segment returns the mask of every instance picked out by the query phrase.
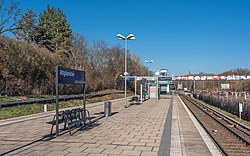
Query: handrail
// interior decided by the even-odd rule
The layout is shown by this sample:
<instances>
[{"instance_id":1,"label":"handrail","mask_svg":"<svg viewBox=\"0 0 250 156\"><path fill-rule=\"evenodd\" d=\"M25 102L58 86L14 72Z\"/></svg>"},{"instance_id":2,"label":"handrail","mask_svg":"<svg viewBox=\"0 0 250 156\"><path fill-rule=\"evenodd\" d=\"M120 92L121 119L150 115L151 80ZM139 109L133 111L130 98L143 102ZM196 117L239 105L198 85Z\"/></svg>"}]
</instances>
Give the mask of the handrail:
<instances>
[{"instance_id":1,"label":"handrail","mask_svg":"<svg viewBox=\"0 0 250 156\"><path fill-rule=\"evenodd\" d=\"M38 103L49 103L47 102L51 103L56 101L56 98L55 97L52 97L48 98L40 98L34 99L22 100L12 101L0 102L0 108L4 106L5 107L17 105L29 104ZM59 97L59 101L65 101L75 99L79 99L83 98L83 95L67 95L69 96L65 96ZM123 92L108 92L110 93L94 94L86 94L86 97L94 97L108 95L112 94L116 94L125 93Z\"/></svg>"}]
</instances>

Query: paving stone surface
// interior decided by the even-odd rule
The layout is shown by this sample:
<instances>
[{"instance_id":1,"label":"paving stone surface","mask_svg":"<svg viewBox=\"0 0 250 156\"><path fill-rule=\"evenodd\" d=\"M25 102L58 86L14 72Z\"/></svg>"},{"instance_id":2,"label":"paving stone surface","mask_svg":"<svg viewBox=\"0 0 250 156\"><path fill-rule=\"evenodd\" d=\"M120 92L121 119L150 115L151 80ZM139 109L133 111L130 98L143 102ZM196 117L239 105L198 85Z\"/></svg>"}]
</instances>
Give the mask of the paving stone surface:
<instances>
[{"instance_id":1,"label":"paving stone surface","mask_svg":"<svg viewBox=\"0 0 250 156\"><path fill-rule=\"evenodd\" d=\"M87 109L91 112L91 116L96 116L98 120L92 125L81 130L76 128L72 130L72 136L66 131L61 132L59 137L53 137L49 135L51 126L45 123L51 120L55 112L50 112L13 119L4 120L0 121L0 155L37 156L35 155L64 156L117 156L121 155L130 156L154 156L159 155L160 148L164 147L166 151L162 151L164 155L211 155L203 140L180 101L178 97L174 96L166 96L160 100L152 99L146 101L139 105L132 105L128 108L124 108L124 103L123 99L112 101L112 115L108 117L103 117L103 102L87 105ZM171 138L171 143L161 145L162 141L164 130L172 131L166 137ZM166 124L168 113L171 113L171 124ZM173 99L173 104L170 110L171 99ZM171 125L171 128L165 128L166 125ZM59 127L64 128L63 125Z\"/></svg>"},{"instance_id":2,"label":"paving stone surface","mask_svg":"<svg viewBox=\"0 0 250 156\"><path fill-rule=\"evenodd\" d=\"M24 121L12 124L2 125L0 127L0 144L1 142L0 150L0 154L9 155L79 155L89 155L87 156L96 155L133 155L157 155L157 150L159 146L164 127L166 117L170 99L163 99L159 100L151 99L139 105L132 105L128 108L124 108L124 100L119 100L112 102L112 109L113 115L107 117L101 118L91 126L82 130L76 129L72 130L73 135L71 137L68 132L65 132L57 138L49 138L48 135L50 132L50 125L46 124L46 121L50 121L53 117L48 115L44 117L31 120L29 120L26 116ZM103 102L94 104L87 105L87 108L93 116L102 116L103 110ZM2 120L0 124L5 124ZM21 120L23 118L17 118Z\"/></svg>"}]
</instances>

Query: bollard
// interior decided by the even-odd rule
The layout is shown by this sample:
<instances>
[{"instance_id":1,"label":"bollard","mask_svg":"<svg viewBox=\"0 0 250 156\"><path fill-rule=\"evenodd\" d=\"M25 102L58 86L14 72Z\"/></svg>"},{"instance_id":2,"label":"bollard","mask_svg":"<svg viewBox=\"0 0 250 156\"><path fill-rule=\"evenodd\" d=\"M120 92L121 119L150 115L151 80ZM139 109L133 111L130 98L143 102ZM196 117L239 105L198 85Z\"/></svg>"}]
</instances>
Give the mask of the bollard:
<instances>
[{"instance_id":1,"label":"bollard","mask_svg":"<svg viewBox=\"0 0 250 156\"><path fill-rule=\"evenodd\" d=\"M104 116L106 117L111 115L111 106L112 102L111 101L108 101L104 102Z\"/></svg>"},{"instance_id":2,"label":"bollard","mask_svg":"<svg viewBox=\"0 0 250 156\"><path fill-rule=\"evenodd\" d=\"M48 110L48 104L44 104L44 112L47 112Z\"/></svg>"}]
</instances>

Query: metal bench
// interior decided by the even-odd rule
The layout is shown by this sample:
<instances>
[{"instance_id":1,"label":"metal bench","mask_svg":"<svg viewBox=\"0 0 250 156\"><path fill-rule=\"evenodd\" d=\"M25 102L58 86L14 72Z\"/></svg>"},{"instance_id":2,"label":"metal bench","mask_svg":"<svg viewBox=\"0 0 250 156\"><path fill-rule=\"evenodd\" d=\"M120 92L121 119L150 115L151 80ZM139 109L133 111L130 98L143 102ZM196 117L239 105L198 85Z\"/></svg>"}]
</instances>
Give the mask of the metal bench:
<instances>
[{"instance_id":1,"label":"metal bench","mask_svg":"<svg viewBox=\"0 0 250 156\"><path fill-rule=\"evenodd\" d=\"M64 115L64 111L60 111L58 115L58 124L60 124L64 123L64 130L66 126L65 116ZM53 120L46 122L47 124L51 124L52 125L50 134L52 134L53 130L53 128L56 124L56 115L54 115Z\"/></svg>"},{"instance_id":2,"label":"metal bench","mask_svg":"<svg viewBox=\"0 0 250 156\"><path fill-rule=\"evenodd\" d=\"M80 126L82 130L83 125L84 126L86 126L86 122L91 123L89 124L93 123L90 121L96 117L90 117L89 112L88 110L84 110L83 108L76 108L78 109L66 110L64 114L68 130L69 130L70 135L72 135L71 133L71 129L72 127L76 127Z\"/></svg>"},{"instance_id":3,"label":"metal bench","mask_svg":"<svg viewBox=\"0 0 250 156\"><path fill-rule=\"evenodd\" d=\"M130 98L129 101L131 104L136 104L141 103L141 99L137 96L134 96Z\"/></svg>"},{"instance_id":4,"label":"metal bench","mask_svg":"<svg viewBox=\"0 0 250 156\"><path fill-rule=\"evenodd\" d=\"M81 130L84 125L85 127L87 123L93 123L90 121L96 117L90 117L89 111L82 108L77 108L75 109L74 109L62 111L59 112L59 117L58 124L64 123L64 129L66 129L66 126L69 131L70 135L72 135L71 132L71 128L74 127L81 127ZM52 134L54 125L56 125L56 122L55 117L57 116L54 116L53 120L46 123L51 124L52 124L51 133L49 134Z\"/></svg>"}]
</instances>

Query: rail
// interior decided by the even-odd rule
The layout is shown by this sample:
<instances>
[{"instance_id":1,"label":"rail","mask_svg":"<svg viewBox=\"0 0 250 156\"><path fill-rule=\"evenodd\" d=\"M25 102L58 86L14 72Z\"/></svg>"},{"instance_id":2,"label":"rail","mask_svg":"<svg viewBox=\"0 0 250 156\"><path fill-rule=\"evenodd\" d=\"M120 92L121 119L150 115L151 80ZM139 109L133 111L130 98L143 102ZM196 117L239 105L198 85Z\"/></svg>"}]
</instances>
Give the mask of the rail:
<instances>
[{"instance_id":1,"label":"rail","mask_svg":"<svg viewBox=\"0 0 250 156\"><path fill-rule=\"evenodd\" d=\"M48 103L52 103L56 101L56 97L52 97L48 98L40 98L34 99L22 100L12 101L0 102L0 108L3 107L13 106L20 105L28 104L39 103L43 103L41 104ZM69 96L65 96L59 97L59 101L65 101L75 99L79 99L83 98L83 95L67 95ZM94 94L86 94L86 97L95 97L108 95L112 94L116 94L125 93L123 92L108 92L110 93Z\"/></svg>"}]
</instances>

